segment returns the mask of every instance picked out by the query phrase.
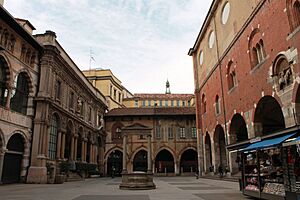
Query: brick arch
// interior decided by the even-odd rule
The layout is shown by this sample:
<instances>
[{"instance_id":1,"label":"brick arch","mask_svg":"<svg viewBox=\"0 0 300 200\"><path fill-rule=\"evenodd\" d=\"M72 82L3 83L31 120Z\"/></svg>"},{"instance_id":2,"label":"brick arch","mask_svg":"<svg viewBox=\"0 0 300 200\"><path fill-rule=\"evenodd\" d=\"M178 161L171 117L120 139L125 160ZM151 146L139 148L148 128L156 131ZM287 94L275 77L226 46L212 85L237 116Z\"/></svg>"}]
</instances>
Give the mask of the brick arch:
<instances>
[{"instance_id":1,"label":"brick arch","mask_svg":"<svg viewBox=\"0 0 300 200\"><path fill-rule=\"evenodd\" d=\"M22 73L24 74L27 81L28 85L29 96L34 96L34 84L33 79L29 71L30 70L28 70L25 68L24 68L20 70L15 74L14 79L14 80Z\"/></svg>"},{"instance_id":2,"label":"brick arch","mask_svg":"<svg viewBox=\"0 0 300 200\"><path fill-rule=\"evenodd\" d=\"M130 160L131 161L133 161L135 156L139 151L144 150L147 152L148 151L147 147L143 146L139 146L141 147L137 147L131 154L130 156L129 154Z\"/></svg>"},{"instance_id":3,"label":"brick arch","mask_svg":"<svg viewBox=\"0 0 300 200\"><path fill-rule=\"evenodd\" d=\"M238 142L249 139L248 138L248 132L245 119L244 118L240 113L235 113L231 118L229 126L229 138L228 142L231 144ZM242 135L237 135L239 134L244 134Z\"/></svg>"},{"instance_id":4,"label":"brick arch","mask_svg":"<svg viewBox=\"0 0 300 200\"><path fill-rule=\"evenodd\" d=\"M166 150L170 152L173 157L175 163L177 161L176 158L177 160L176 154L170 147L166 146L162 147L160 147L156 152L154 158L155 159L159 153L163 150Z\"/></svg>"},{"instance_id":5,"label":"brick arch","mask_svg":"<svg viewBox=\"0 0 300 200\"><path fill-rule=\"evenodd\" d=\"M119 147L120 146L116 146L111 148L107 151L106 152L104 156L104 159L106 163L107 161L108 156L113 152L111 151L117 150L122 152L123 154L123 148Z\"/></svg>"},{"instance_id":6,"label":"brick arch","mask_svg":"<svg viewBox=\"0 0 300 200\"><path fill-rule=\"evenodd\" d=\"M226 134L223 128L219 123L215 128L213 137L213 141L215 153L215 163L218 165L223 165L223 167L227 165L226 147Z\"/></svg>"},{"instance_id":7,"label":"brick arch","mask_svg":"<svg viewBox=\"0 0 300 200\"><path fill-rule=\"evenodd\" d=\"M11 69L11 65L9 60L5 54L1 52L0 55L0 62L3 62L4 64L6 76L7 82L8 84L12 84L13 81Z\"/></svg>"},{"instance_id":8,"label":"brick arch","mask_svg":"<svg viewBox=\"0 0 300 200\"><path fill-rule=\"evenodd\" d=\"M193 150L197 152L195 153L199 153L197 151L197 147L193 146L188 146L190 147L185 147L182 149L180 151L177 156L177 160L180 161L183 153L188 150Z\"/></svg>"},{"instance_id":9,"label":"brick arch","mask_svg":"<svg viewBox=\"0 0 300 200\"><path fill-rule=\"evenodd\" d=\"M7 143L5 143L5 148L7 144L8 143L10 138L14 135L17 134L21 135L22 138L24 143L24 154L29 154L30 152L30 140L28 136L21 130L15 130L7 139Z\"/></svg>"}]
</instances>

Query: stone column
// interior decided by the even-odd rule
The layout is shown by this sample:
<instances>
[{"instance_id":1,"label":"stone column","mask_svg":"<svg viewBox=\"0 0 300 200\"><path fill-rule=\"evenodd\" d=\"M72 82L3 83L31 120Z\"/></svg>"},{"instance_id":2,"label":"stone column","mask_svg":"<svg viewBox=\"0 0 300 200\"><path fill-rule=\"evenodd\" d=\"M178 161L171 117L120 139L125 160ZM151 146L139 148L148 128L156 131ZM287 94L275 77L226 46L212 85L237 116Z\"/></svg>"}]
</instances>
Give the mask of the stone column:
<instances>
[{"instance_id":1,"label":"stone column","mask_svg":"<svg viewBox=\"0 0 300 200\"><path fill-rule=\"evenodd\" d=\"M86 158L87 146L87 142L85 138L84 143L84 152L83 156L84 160L82 161L86 162Z\"/></svg>"},{"instance_id":2,"label":"stone column","mask_svg":"<svg viewBox=\"0 0 300 200\"><path fill-rule=\"evenodd\" d=\"M77 156L77 139L78 141L77 135L74 140L74 147L75 145L74 152L74 159L76 162Z\"/></svg>"},{"instance_id":3,"label":"stone column","mask_svg":"<svg viewBox=\"0 0 300 200\"><path fill-rule=\"evenodd\" d=\"M147 162L148 166L147 171L148 173L152 173L152 161L151 163L152 159L152 150L151 146L152 148L151 143L151 136L150 134L146 137L148 137L148 147L147 158Z\"/></svg>"},{"instance_id":4,"label":"stone column","mask_svg":"<svg viewBox=\"0 0 300 200\"><path fill-rule=\"evenodd\" d=\"M62 137L62 133L59 129L58 134L57 141L56 156L59 160L61 157L61 143Z\"/></svg>"},{"instance_id":5,"label":"stone column","mask_svg":"<svg viewBox=\"0 0 300 200\"><path fill-rule=\"evenodd\" d=\"M74 158L74 137L75 136L71 135L71 155L70 156L72 161Z\"/></svg>"},{"instance_id":6,"label":"stone column","mask_svg":"<svg viewBox=\"0 0 300 200\"><path fill-rule=\"evenodd\" d=\"M82 142L81 147L81 161L84 161L84 153L85 153L84 149L85 143L83 139L82 138L81 144Z\"/></svg>"},{"instance_id":7,"label":"stone column","mask_svg":"<svg viewBox=\"0 0 300 200\"><path fill-rule=\"evenodd\" d=\"M65 132L62 132L62 138L61 149L61 153L60 151L61 155L61 158L64 158L65 144L65 136L66 136Z\"/></svg>"},{"instance_id":8,"label":"stone column","mask_svg":"<svg viewBox=\"0 0 300 200\"><path fill-rule=\"evenodd\" d=\"M123 168L122 173L127 173L127 161L126 157L127 151L126 145L127 147L127 135L124 135L123 138Z\"/></svg>"},{"instance_id":9,"label":"stone column","mask_svg":"<svg viewBox=\"0 0 300 200\"><path fill-rule=\"evenodd\" d=\"M4 158L5 152L4 151L0 151L0 183L2 183L2 174L3 168Z\"/></svg>"}]
</instances>

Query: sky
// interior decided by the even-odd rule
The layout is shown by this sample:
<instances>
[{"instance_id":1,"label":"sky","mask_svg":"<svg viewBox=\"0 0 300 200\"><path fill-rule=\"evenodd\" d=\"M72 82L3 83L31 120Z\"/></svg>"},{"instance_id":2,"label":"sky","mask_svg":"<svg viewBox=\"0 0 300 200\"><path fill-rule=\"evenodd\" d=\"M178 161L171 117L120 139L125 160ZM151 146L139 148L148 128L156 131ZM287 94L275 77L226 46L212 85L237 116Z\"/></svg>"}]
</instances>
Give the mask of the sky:
<instances>
[{"instance_id":1,"label":"sky","mask_svg":"<svg viewBox=\"0 0 300 200\"><path fill-rule=\"evenodd\" d=\"M189 49L193 46L209 8L212 0L29 0L4 0L4 7L15 17L29 20L36 29L33 34L43 33L47 30L55 31L58 41L81 70L87 70L91 68L111 69L114 75L120 79L123 86L133 93L164 93L167 79L169 80L172 93L194 93L192 57L187 55Z\"/></svg>"}]
</instances>

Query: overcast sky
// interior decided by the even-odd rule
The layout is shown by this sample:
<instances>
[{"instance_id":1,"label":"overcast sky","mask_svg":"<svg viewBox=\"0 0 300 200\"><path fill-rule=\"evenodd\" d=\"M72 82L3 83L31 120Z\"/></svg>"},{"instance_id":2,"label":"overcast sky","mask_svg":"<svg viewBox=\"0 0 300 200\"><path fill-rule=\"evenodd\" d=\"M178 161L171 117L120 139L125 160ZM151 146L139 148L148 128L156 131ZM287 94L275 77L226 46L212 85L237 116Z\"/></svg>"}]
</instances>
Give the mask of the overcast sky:
<instances>
[{"instance_id":1,"label":"overcast sky","mask_svg":"<svg viewBox=\"0 0 300 200\"><path fill-rule=\"evenodd\" d=\"M165 81L169 79L172 93L194 93L192 58L187 55L188 51L193 45L210 6L212 0L29 0L4 0L4 7L15 17L29 20L36 28L33 34L44 33L47 29L56 32L57 38L60 43L81 70L89 69L90 63L90 48L95 61L91 62L91 68L111 69L127 89L133 93L165 93Z\"/></svg>"}]
</instances>

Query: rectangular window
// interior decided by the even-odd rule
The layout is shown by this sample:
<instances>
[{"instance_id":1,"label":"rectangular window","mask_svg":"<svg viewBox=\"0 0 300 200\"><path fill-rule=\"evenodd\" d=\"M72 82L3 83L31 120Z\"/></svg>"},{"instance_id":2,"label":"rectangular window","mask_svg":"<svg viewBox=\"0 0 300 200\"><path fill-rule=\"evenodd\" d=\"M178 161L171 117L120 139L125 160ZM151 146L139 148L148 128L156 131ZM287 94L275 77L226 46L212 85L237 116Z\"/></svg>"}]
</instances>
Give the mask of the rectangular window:
<instances>
[{"instance_id":1,"label":"rectangular window","mask_svg":"<svg viewBox=\"0 0 300 200\"><path fill-rule=\"evenodd\" d=\"M180 138L184 139L185 138L186 138L185 128L184 127L180 127Z\"/></svg>"},{"instance_id":2,"label":"rectangular window","mask_svg":"<svg viewBox=\"0 0 300 200\"><path fill-rule=\"evenodd\" d=\"M148 100L148 106L151 107L151 100Z\"/></svg>"},{"instance_id":3,"label":"rectangular window","mask_svg":"<svg viewBox=\"0 0 300 200\"><path fill-rule=\"evenodd\" d=\"M156 139L160 139L161 137L161 128L162 127L158 126L156 128Z\"/></svg>"},{"instance_id":4,"label":"rectangular window","mask_svg":"<svg viewBox=\"0 0 300 200\"><path fill-rule=\"evenodd\" d=\"M161 108L162 106L162 100L160 100L159 105Z\"/></svg>"},{"instance_id":5,"label":"rectangular window","mask_svg":"<svg viewBox=\"0 0 300 200\"><path fill-rule=\"evenodd\" d=\"M173 128L172 127L168 127L168 139L173 139L174 137L173 132Z\"/></svg>"},{"instance_id":6,"label":"rectangular window","mask_svg":"<svg viewBox=\"0 0 300 200\"><path fill-rule=\"evenodd\" d=\"M180 104L180 101L178 99L177 101L177 105L179 108Z\"/></svg>"},{"instance_id":7,"label":"rectangular window","mask_svg":"<svg viewBox=\"0 0 300 200\"><path fill-rule=\"evenodd\" d=\"M174 104L174 100L171 100L171 105L173 108Z\"/></svg>"},{"instance_id":8,"label":"rectangular window","mask_svg":"<svg viewBox=\"0 0 300 200\"><path fill-rule=\"evenodd\" d=\"M218 114L216 115L220 114L220 100L218 100L215 105L216 114Z\"/></svg>"},{"instance_id":9,"label":"rectangular window","mask_svg":"<svg viewBox=\"0 0 300 200\"><path fill-rule=\"evenodd\" d=\"M115 88L114 91L114 98L113 96L114 100L116 100L116 98L117 92Z\"/></svg>"},{"instance_id":10,"label":"rectangular window","mask_svg":"<svg viewBox=\"0 0 300 200\"><path fill-rule=\"evenodd\" d=\"M189 99L188 104L189 108L191 105L191 101Z\"/></svg>"},{"instance_id":11,"label":"rectangular window","mask_svg":"<svg viewBox=\"0 0 300 200\"><path fill-rule=\"evenodd\" d=\"M144 99L142 102L142 106L145 107L146 103Z\"/></svg>"},{"instance_id":12,"label":"rectangular window","mask_svg":"<svg viewBox=\"0 0 300 200\"><path fill-rule=\"evenodd\" d=\"M135 100L135 104L134 102L136 108L137 106L138 108L138 100Z\"/></svg>"},{"instance_id":13,"label":"rectangular window","mask_svg":"<svg viewBox=\"0 0 300 200\"><path fill-rule=\"evenodd\" d=\"M69 109L73 109L74 107L74 92L72 92L70 93L69 102Z\"/></svg>"},{"instance_id":14,"label":"rectangular window","mask_svg":"<svg viewBox=\"0 0 300 200\"><path fill-rule=\"evenodd\" d=\"M118 98L119 102L121 102L121 93L119 93Z\"/></svg>"},{"instance_id":15,"label":"rectangular window","mask_svg":"<svg viewBox=\"0 0 300 200\"><path fill-rule=\"evenodd\" d=\"M182 106L185 106L185 101L182 101Z\"/></svg>"},{"instance_id":16,"label":"rectangular window","mask_svg":"<svg viewBox=\"0 0 300 200\"><path fill-rule=\"evenodd\" d=\"M93 108L89 107L89 114L88 117L89 115L88 120L90 123L92 116L92 109Z\"/></svg>"},{"instance_id":17,"label":"rectangular window","mask_svg":"<svg viewBox=\"0 0 300 200\"><path fill-rule=\"evenodd\" d=\"M112 95L112 85L110 85L110 90L109 91L111 97Z\"/></svg>"},{"instance_id":18,"label":"rectangular window","mask_svg":"<svg viewBox=\"0 0 300 200\"><path fill-rule=\"evenodd\" d=\"M192 138L197 138L197 134L196 127L192 127L191 131L192 129Z\"/></svg>"},{"instance_id":19,"label":"rectangular window","mask_svg":"<svg viewBox=\"0 0 300 200\"><path fill-rule=\"evenodd\" d=\"M165 100L165 106L168 107L168 100Z\"/></svg>"}]
</instances>

